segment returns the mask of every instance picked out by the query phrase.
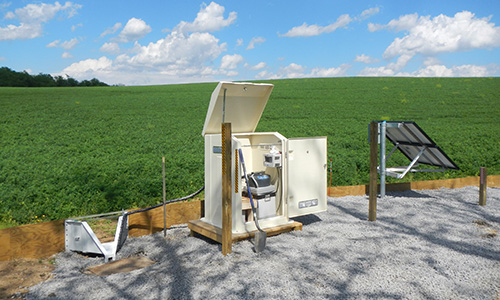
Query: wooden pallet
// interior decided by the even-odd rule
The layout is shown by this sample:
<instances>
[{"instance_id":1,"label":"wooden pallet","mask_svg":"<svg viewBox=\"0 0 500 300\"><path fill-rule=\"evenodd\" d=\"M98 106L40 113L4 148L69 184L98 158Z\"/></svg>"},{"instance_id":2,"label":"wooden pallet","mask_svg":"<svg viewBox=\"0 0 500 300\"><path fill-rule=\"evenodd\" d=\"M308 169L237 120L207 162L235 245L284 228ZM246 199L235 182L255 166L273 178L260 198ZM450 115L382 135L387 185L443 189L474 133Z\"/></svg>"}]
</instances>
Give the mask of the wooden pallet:
<instances>
[{"instance_id":1,"label":"wooden pallet","mask_svg":"<svg viewBox=\"0 0 500 300\"><path fill-rule=\"evenodd\" d=\"M193 220L188 222L188 227L191 231L191 236L195 236L197 234L204 236L217 242L222 244L222 229L201 220ZM272 236L287 232L293 231L297 231L302 230L302 223L295 221L288 224L281 225L263 229L267 234L267 236ZM256 229L255 231L243 233L232 233L232 243L254 237L257 231Z\"/></svg>"}]
</instances>

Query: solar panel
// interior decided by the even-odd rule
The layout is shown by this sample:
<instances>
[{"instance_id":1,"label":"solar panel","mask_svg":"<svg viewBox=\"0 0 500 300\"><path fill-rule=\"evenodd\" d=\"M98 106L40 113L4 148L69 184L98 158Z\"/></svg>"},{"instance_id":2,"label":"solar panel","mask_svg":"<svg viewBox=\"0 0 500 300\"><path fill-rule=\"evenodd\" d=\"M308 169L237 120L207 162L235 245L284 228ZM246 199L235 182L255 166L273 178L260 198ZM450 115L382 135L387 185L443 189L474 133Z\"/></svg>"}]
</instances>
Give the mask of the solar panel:
<instances>
[{"instance_id":1,"label":"solar panel","mask_svg":"<svg viewBox=\"0 0 500 300\"><path fill-rule=\"evenodd\" d=\"M411 162L420 154L416 162L416 163L440 167L446 169L454 169L458 170L459 168L436 144L414 121L386 121L386 136Z\"/></svg>"}]
</instances>

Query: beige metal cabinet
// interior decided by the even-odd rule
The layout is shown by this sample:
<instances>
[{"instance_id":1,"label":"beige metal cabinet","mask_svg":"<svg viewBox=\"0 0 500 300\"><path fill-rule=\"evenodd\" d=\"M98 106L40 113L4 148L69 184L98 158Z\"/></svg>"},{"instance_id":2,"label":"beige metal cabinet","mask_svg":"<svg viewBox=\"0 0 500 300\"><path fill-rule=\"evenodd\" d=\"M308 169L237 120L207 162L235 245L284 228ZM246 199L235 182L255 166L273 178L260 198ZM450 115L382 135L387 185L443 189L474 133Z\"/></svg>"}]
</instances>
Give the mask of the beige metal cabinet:
<instances>
[{"instance_id":1,"label":"beige metal cabinet","mask_svg":"<svg viewBox=\"0 0 500 300\"><path fill-rule=\"evenodd\" d=\"M242 169L234 154L238 149L242 150L248 172L262 172L269 175L276 191L271 195L255 201L261 204L259 209L272 209L276 211L261 213L267 217L259 220L261 228L268 228L289 223L291 217L321 212L326 210L327 195L326 184L326 137L288 139L277 132L254 132L274 86L269 84L220 82L212 94L202 134L205 140L205 216L202 220L217 227L222 228L222 184L221 122L231 123L232 131L232 151L233 155L232 170L232 233L242 233L256 230L254 222L247 219L244 210L244 197L242 193L245 189L245 182L242 178ZM269 167L264 164L265 156L271 152L282 154L280 167Z\"/></svg>"}]
</instances>

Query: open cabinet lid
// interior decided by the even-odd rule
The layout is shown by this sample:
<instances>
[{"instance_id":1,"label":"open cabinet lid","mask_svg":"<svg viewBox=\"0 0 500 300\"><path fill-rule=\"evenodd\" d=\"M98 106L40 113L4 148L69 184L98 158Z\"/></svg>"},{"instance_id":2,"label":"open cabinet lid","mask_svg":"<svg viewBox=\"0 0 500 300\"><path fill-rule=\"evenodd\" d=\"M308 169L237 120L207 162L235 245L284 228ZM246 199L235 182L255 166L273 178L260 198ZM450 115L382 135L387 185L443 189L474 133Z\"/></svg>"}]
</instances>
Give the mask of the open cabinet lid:
<instances>
[{"instance_id":1,"label":"open cabinet lid","mask_svg":"<svg viewBox=\"0 0 500 300\"><path fill-rule=\"evenodd\" d=\"M202 136L221 133L221 124L223 121L223 110L224 112L224 122L231 123L232 132L237 133L254 132L257 126L274 86L273 84L253 83L245 83L219 82L212 94L205 121Z\"/></svg>"}]
</instances>

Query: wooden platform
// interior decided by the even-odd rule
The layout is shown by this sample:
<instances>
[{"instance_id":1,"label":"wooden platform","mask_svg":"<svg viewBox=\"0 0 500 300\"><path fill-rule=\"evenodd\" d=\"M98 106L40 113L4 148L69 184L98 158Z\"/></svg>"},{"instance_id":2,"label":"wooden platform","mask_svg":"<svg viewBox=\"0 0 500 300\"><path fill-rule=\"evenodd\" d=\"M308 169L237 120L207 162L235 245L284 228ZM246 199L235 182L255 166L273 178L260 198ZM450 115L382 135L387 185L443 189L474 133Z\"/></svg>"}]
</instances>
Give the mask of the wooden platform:
<instances>
[{"instance_id":1,"label":"wooden platform","mask_svg":"<svg viewBox=\"0 0 500 300\"><path fill-rule=\"evenodd\" d=\"M195 234L199 234L206 237L211 239L219 243L222 243L222 229L214 226L201 220L193 220L188 222L188 227L191 231L191 236L194 236ZM297 231L302 230L302 223L294 221L288 224L263 229L267 234L267 236L272 236L287 232L293 231ZM254 237L257 230L251 232L245 233L232 233L232 243Z\"/></svg>"}]
</instances>

